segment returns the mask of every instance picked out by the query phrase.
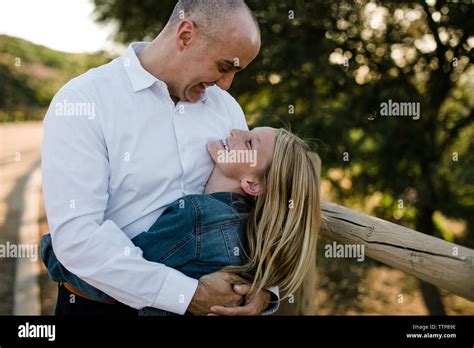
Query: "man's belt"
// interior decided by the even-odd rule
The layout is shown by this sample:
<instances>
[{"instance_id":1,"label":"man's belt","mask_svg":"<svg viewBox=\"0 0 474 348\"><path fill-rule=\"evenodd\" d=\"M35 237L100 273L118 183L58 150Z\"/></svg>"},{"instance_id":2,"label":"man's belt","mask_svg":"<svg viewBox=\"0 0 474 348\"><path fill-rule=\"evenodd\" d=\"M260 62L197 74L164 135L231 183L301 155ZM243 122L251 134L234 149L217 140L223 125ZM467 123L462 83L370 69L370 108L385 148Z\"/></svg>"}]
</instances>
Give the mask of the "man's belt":
<instances>
[{"instance_id":1,"label":"man's belt","mask_svg":"<svg viewBox=\"0 0 474 348\"><path fill-rule=\"evenodd\" d=\"M103 301L99 301L95 299L92 298L80 290L76 288L70 284L66 282L62 282L61 284L64 285L65 288L72 293L76 295L89 300L98 302L102 303L111 304L117 304L117 301L112 299L110 300Z\"/></svg>"}]
</instances>

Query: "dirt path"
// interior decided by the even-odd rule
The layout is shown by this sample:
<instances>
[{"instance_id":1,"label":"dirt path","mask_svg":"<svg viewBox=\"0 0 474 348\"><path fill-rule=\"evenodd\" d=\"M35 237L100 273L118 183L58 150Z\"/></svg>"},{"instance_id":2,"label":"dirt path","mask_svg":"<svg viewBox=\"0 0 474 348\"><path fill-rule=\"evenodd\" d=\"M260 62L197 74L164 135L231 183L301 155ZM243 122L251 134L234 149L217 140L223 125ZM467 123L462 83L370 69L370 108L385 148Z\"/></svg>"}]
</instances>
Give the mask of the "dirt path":
<instances>
[{"instance_id":1,"label":"dirt path","mask_svg":"<svg viewBox=\"0 0 474 348\"><path fill-rule=\"evenodd\" d=\"M33 170L40 166L40 152L42 137L42 129L41 122L26 122L24 123L8 123L0 124L0 244L4 245L17 243L18 233L22 210L24 206L24 193L26 184ZM15 274L16 258L2 257L0 261L0 315L8 315L12 314L14 296L13 289Z\"/></svg>"}]
</instances>

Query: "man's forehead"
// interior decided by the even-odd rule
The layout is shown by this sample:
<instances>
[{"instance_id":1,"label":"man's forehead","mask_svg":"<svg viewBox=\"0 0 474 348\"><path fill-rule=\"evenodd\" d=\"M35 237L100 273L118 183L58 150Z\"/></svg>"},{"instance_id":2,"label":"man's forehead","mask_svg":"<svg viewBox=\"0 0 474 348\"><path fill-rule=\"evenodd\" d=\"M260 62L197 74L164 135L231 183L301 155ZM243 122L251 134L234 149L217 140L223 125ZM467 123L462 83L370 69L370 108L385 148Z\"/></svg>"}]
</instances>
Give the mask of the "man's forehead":
<instances>
[{"instance_id":1,"label":"man's forehead","mask_svg":"<svg viewBox=\"0 0 474 348\"><path fill-rule=\"evenodd\" d=\"M226 30L230 37L237 41L242 40L247 41L254 45L260 42L260 32L256 23L252 16L252 14L247 11L242 9L233 15L230 21L228 21L228 26Z\"/></svg>"},{"instance_id":2,"label":"man's forehead","mask_svg":"<svg viewBox=\"0 0 474 348\"><path fill-rule=\"evenodd\" d=\"M260 41L256 42L252 42L248 40L223 39L219 45L215 47L215 52L214 56L219 63L231 66L236 68L236 70L241 70L245 68L257 55L260 50Z\"/></svg>"}]
</instances>

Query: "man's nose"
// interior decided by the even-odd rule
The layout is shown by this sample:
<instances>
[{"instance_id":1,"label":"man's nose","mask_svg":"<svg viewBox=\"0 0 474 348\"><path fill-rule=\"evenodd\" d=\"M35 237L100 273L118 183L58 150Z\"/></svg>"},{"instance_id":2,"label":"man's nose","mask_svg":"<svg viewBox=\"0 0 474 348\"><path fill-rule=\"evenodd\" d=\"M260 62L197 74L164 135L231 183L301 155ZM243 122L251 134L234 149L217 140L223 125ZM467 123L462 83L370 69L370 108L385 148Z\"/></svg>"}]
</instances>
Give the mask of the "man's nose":
<instances>
[{"instance_id":1,"label":"man's nose","mask_svg":"<svg viewBox=\"0 0 474 348\"><path fill-rule=\"evenodd\" d=\"M235 74L233 73L229 73L225 75L220 79L217 82L218 87L226 91L231 87Z\"/></svg>"}]
</instances>

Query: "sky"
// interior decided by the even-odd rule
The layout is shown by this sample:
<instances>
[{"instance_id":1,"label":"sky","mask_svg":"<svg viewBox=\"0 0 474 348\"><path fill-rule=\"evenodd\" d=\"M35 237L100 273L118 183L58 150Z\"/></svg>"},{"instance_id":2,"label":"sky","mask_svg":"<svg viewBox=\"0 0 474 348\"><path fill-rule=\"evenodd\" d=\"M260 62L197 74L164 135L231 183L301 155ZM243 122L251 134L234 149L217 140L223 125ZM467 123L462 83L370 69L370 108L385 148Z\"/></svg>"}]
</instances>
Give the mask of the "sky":
<instances>
[{"instance_id":1,"label":"sky","mask_svg":"<svg viewBox=\"0 0 474 348\"><path fill-rule=\"evenodd\" d=\"M94 22L92 14L94 7L91 0L0 0L0 33L25 39L37 44L43 45L56 50L78 53L105 50L109 51L118 49L109 38L114 29L112 25L104 26Z\"/></svg>"}]
</instances>

